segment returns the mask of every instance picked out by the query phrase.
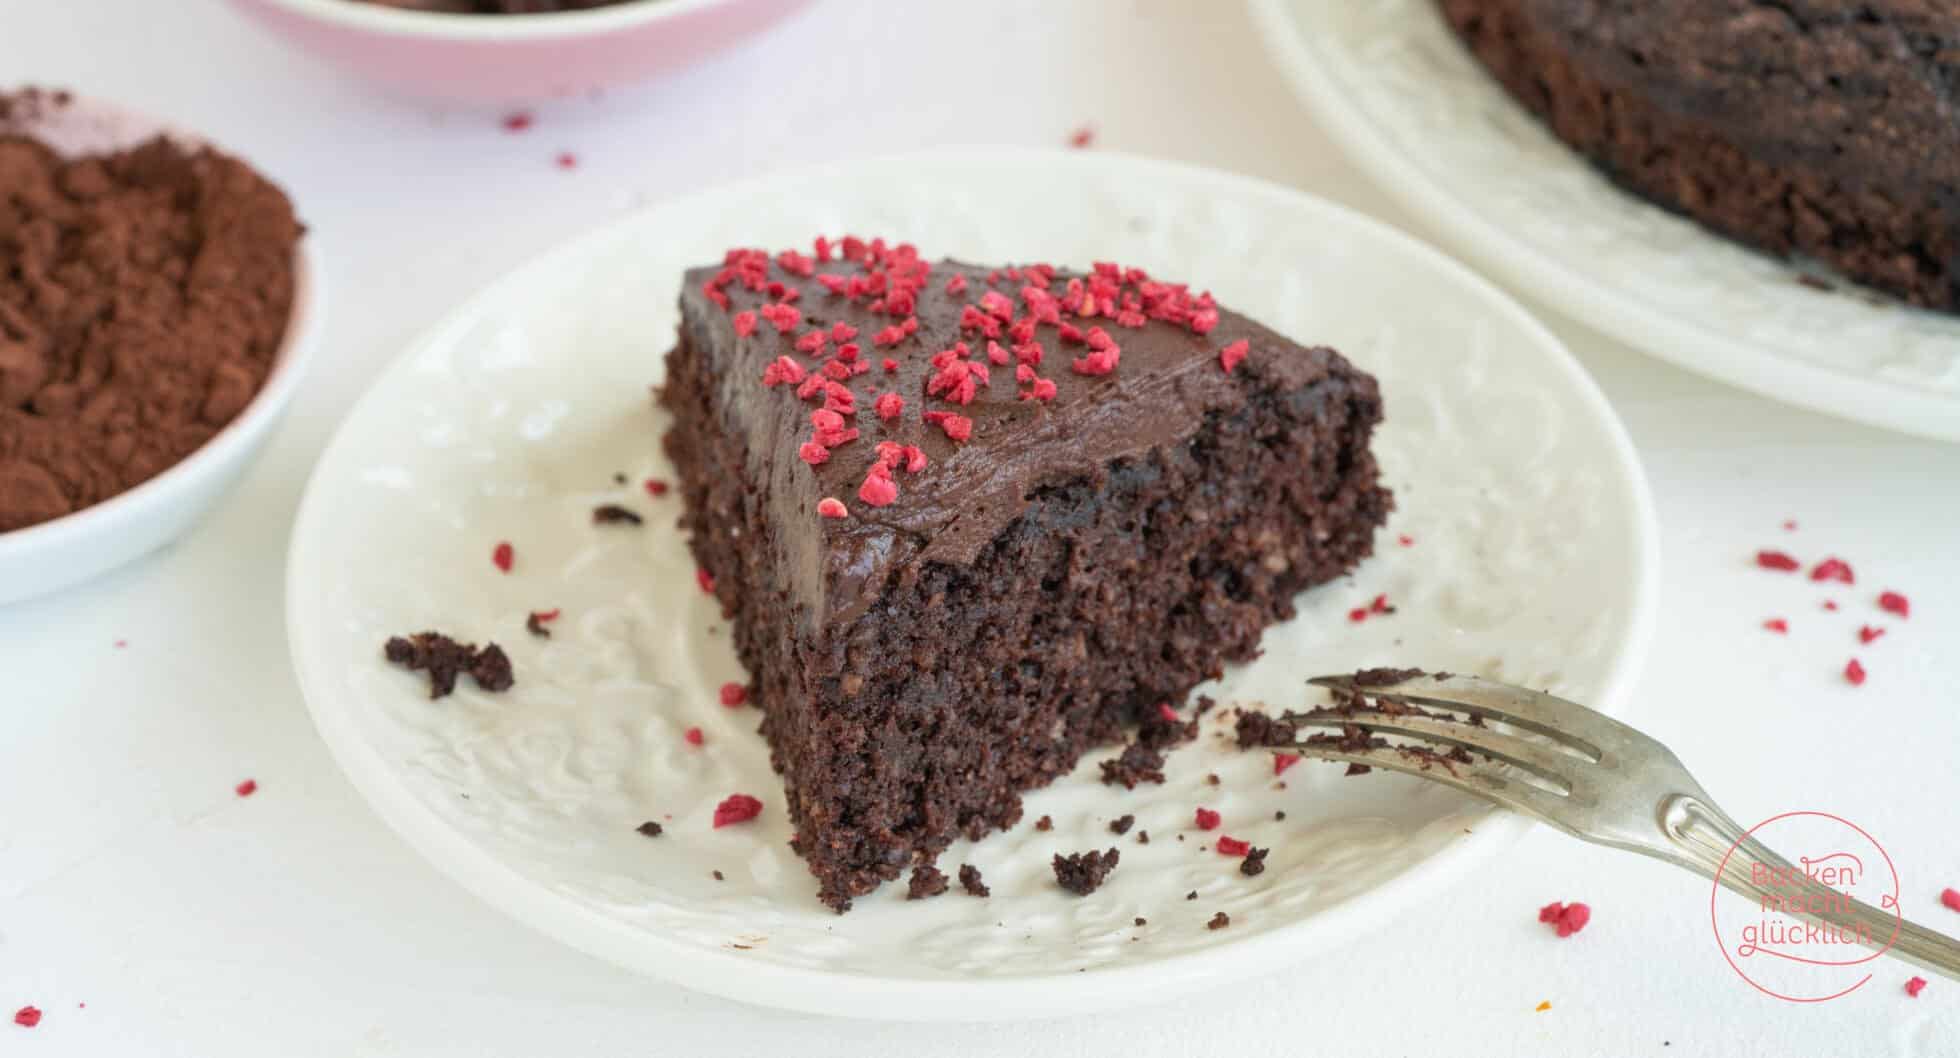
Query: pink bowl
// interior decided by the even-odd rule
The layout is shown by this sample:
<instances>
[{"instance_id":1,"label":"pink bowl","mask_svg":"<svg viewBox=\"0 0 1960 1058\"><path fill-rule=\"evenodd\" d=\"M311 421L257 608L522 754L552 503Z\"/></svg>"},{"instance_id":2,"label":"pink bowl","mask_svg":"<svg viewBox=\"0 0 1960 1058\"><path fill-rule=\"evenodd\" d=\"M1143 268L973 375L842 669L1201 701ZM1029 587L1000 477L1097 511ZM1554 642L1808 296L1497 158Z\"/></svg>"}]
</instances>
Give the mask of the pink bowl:
<instances>
[{"instance_id":1,"label":"pink bowl","mask_svg":"<svg viewBox=\"0 0 1960 1058\"><path fill-rule=\"evenodd\" d=\"M589 10L535 15L460 15L409 11L344 0L232 0L242 11L293 43L352 72L419 96L474 103L515 103L568 95L644 80L695 61L765 27L806 4L809 0L642 0Z\"/></svg>"}]
</instances>

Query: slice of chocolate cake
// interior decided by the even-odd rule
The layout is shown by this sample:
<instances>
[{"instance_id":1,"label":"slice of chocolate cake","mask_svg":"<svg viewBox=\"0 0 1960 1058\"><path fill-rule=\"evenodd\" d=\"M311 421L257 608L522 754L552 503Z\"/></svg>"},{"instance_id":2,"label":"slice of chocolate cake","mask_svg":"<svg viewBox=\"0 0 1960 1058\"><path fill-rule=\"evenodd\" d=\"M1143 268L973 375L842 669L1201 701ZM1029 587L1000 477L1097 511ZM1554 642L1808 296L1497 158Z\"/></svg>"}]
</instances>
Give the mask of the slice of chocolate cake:
<instances>
[{"instance_id":1,"label":"slice of chocolate cake","mask_svg":"<svg viewBox=\"0 0 1960 1058\"><path fill-rule=\"evenodd\" d=\"M1137 716L1254 653L1264 627L1291 614L1294 594L1338 575L1366 556L1391 504L1367 445L1382 410L1375 382L1328 348L1305 348L1191 290L1109 264L1077 276L1041 264L999 269L924 260L910 246L818 239L812 253L740 250L687 276L678 344L669 355L661 401L675 419L664 443L680 474L692 547L726 613L766 714L762 727L785 779L796 844L835 909L936 855L958 836L977 838L1020 819L1020 792L1064 774L1088 747L1117 740Z\"/></svg>"}]
</instances>

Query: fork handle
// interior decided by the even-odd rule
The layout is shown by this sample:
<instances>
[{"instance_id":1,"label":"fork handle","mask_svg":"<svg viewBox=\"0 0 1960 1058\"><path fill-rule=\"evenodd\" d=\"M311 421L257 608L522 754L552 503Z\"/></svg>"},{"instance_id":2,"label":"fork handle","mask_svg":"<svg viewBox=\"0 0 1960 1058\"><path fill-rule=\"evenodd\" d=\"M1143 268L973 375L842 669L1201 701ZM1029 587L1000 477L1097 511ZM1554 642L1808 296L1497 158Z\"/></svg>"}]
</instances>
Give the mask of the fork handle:
<instances>
[{"instance_id":1,"label":"fork handle","mask_svg":"<svg viewBox=\"0 0 1960 1058\"><path fill-rule=\"evenodd\" d=\"M1960 942L1905 920L1901 915L1876 908L1819 883L1764 846L1721 811L1699 797L1679 793L1661 806L1661 828L1680 855L1677 862L1766 907L1771 899L1786 901L1793 895L1818 896L1820 900L1806 902L1807 908L1780 911L1811 924L1835 926L1863 939L1866 946L1954 980L1960 980ZM1756 864L1778 871L1785 878L1802 878L1797 888L1765 886L1754 881Z\"/></svg>"}]
</instances>

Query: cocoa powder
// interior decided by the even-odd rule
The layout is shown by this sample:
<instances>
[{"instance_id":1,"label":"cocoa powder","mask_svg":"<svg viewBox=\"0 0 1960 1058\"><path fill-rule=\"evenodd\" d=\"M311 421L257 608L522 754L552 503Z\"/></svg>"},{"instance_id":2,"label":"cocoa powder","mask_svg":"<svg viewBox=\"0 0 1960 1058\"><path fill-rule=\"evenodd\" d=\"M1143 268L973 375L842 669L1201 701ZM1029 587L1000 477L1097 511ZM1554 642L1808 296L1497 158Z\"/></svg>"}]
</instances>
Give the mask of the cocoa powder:
<instances>
[{"instance_id":1,"label":"cocoa powder","mask_svg":"<svg viewBox=\"0 0 1960 1058\"><path fill-rule=\"evenodd\" d=\"M106 500L155 476L190 455L239 414L264 383L284 336L294 296L294 248L303 231L285 194L244 163L211 149L189 149L161 138L112 154L63 159L31 134L39 113L66 98L31 91L0 97L0 532L32 526Z\"/></svg>"}]
</instances>

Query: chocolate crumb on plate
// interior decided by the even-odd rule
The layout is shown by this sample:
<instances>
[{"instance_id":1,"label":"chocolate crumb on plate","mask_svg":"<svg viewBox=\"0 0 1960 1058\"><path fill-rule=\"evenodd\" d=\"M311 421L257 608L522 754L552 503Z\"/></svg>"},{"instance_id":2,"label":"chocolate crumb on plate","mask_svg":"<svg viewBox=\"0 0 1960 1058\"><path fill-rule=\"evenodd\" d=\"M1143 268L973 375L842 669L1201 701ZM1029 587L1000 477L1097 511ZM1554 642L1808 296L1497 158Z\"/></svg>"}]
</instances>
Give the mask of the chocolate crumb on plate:
<instances>
[{"instance_id":1,"label":"chocolate crumb on plate","mask_svg":"<svg viewBox=\"0 0 1960 1058\"><path fill-rule=\"evenodd\" d=\"M722 872L718 869L711 872L713 879L720 882L725 880Z\"/></svg>"},{"instance_id":2,"label":"chocolate crumb on plate","mask_svg":"<svg viewBox=\"0 0 1960 1058\"><path fill-rule=\"evenodd\" d=\"M1130 743L1117 758L1101 762L1102 782L1108 785L1121 785L1127 789L1134 789L1139 783L1146 782L1161 784L1165 781L1162 754L1140 743Z\"/></svg>"},{"instance_id":3,"label":"chocolate crumb on plate","mask_svg":"<svg viewBox=\"0 0 1960 1058\"><path fill-rule=\"evenodd\" d=\"M1247 876L1257 876L1265 870L1264 860L1270 852L1269 848L1252 847L1248 850L1240 865L1240 872Z\"/></svg>"},{"instance_id":4,"label":"chocolate crumb on plate","mask_svg":"<svg viewBox=\"0 0 1960 1058\"><path fill-rule=\"evenodd\" d=\"M1137 839L1138 843L1146 845L1150 843L1150 838L1147 830L1139 830Z\"/></svg>"},{"instance_id":5,"label":"chocolate crumb on plate","mask_svg":"<svg viewBox=\"0 0 1960 1058\"><path fill-rule=\"evenodd\" d=\"M644 519L637 512L617 504L605 504L594 508L592 515L592 523L601 525L614 524L627 524L635 526L643 524Z\"/></svg>"},{"instance_id":6,"label":"chocolate crumb on plate","mask_svg":"<svg viewBox=\"0 0 1960 1058\"><path fill-rule=\"evenodd\" d=\"M1114 870L1120 860L1120 852L1113 847L1103 852L1091 851L1076 853L1065 856L1058 854L1053 857L1052 865L1058 884L1068 891L1085 896L1097 890L1110 872Z\"/></svg>"},{"instance_id":7,"label":"chocolate crumb on plate","mask_svg":"<svg viewBox=\"0 0 1960 1058\"><path fill-rule=\"evenodd\" d=\"M460 643L444 634L429 631L406 636L390 637L383 646L386 660L414 671L425 671L430 678L432 700L452 694L459 675L467 672L484 691L496 693L507 690L515 684L510 659L494 641L479 649L473 644Z\"/></svg>"},{"instance_id":8,"label":"chocolate crumb on plate","mask_svg":"<svg viewBox=\"0 0 1960 1058\"><path fill-rule=\"evenodd\" d=\"M934 865L929 863L917 866L910 877L906 900L918 900L941 895L949 889L949 878Z\"/></svg>"},{"instance_id":9,"label":"chocolate crumb on plate","mask_svg":"<svg viewBox=\"0 0 1960 1058\"><path fill-rule=\"evenodd\" d=\"M1207 928L1211 930L1217 930L1225 928L1231 924L1231 920L1228 914L1222 911L1218 911L1207 923Z\"/></svg>"},{"instance_id":10,"label":"chocolate crumb on plate","mask_svg":"<svg viewBox=\"0 0 1960 1058\"><path fill-rule=\"evenodd\" d=\"M1195 901L1199 895L1194 889L1186 894L1185 899L1188 901Z\"/></svg>"},{"instance_id":11,"label":"chocolate crumb on plate","mask_svg":"<svg viewBox=\"0 0 1960 1058\"><path fill-rule=\"evenodd\" d=\"M1141 916L1134 917L1134 925L1139 927L1147 925L1147 920Z\"/></svg>"},{"instance_id":12,"label":"chocolate crumb on plate","mask_svg":"<svg viewBox=\"0 0 1960 1058\"><path fill-rule=\"evenodd\" d=\"M545 622L556 618L558 611L532 611L527 616L525 626L529 633L540 638L551 638L552 634L549 628L545 627Z\"/></svg>"},{"instance_id":13,"label":"chocolate crumb on plate","mask_svg":"<svg viewBox=\"0 0 1960 1058\"><path fill-rule=\"evenodd\" d=\"M1042 815L1036 822L1034 826L1037 831L1046 832L1052 830L1053 824L1052 818L1048 815Z\"/></svg>"},{"instance_id":14,"label":"chocolate crumb on plate","mask_svg":"<svg viewBox=\"0 0 1960 1058\"><path fill-rule=\"evenodd\" d=\"M981 871L977 868L970 864L963 864L958 871L958 879L964 891L970 895L978 897L990 897L990 890L983 880Z\"/></svg>"},{"instance_id":15,"label":"chocolate crumb on plate","mask_svg":"<svg viewBox=\"0 0 1960 1058\"><path fill-rule=\"evenodd\" d=\"M658 821L645 821L636 828L637 833L650 837L660 837L665 829Z\"/></svg>"},{"instance_id":16,"label":"chocolate crumb on plate","mask_svg":"<svg viewBox=\"0 0 1960 1058\"><path fill-rule=\"evenodd\" d=\"M1109 827L1110 831L1118 835L1128 833L1135 821L1135 816L1131 814L1126 814L1110 822Z\"/></svg>"}]
</instances>

